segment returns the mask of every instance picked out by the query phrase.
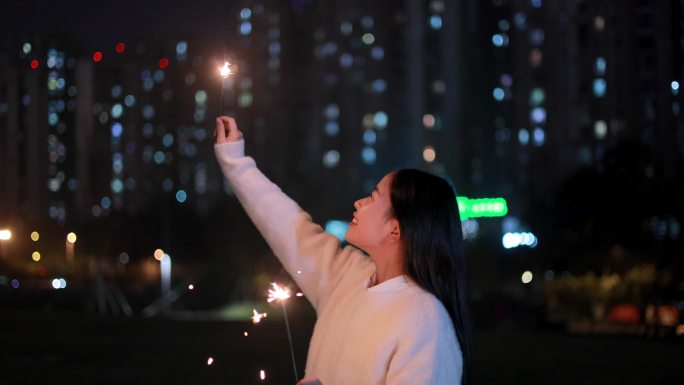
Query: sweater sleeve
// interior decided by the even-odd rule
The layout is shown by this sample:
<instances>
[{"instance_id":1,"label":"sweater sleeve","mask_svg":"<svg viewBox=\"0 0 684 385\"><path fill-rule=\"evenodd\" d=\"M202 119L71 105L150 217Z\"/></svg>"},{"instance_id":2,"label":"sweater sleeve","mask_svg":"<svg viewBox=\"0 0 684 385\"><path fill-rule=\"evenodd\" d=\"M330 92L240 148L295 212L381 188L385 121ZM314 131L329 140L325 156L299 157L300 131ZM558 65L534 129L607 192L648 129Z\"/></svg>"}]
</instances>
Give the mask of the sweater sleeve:
<instances>
[{"instance_id":1,"label":"sweater sleeve","mask_svg":"<svg viewBox=\"0 0 684 385\"><path fill-rule=\"evenodd\" d=\"M244 139L233 142L215 144L214 150L223 173L230 183L238 199L248 215L276 255L319 314L330 295L342 278L347 270L361 266L363 255L352 247L341 248L339 240L326 232L318 225L312 222L311 217L258 170L253 159L244 155Z\"/></svg>"}]
</instances>

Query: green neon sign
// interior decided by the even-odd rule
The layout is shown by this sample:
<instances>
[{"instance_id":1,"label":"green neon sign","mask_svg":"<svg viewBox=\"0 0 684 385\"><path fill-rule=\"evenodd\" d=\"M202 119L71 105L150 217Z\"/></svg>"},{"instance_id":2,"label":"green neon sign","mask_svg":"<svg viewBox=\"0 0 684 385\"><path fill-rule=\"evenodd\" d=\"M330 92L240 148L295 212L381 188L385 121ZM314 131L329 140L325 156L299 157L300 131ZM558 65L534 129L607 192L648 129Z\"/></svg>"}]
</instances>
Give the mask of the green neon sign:
<instances>
[{"instance_id":1,"label":"green neon sign","mask_svg":"<svg viewBox=\"0 0 684 385\"><path fill-rule=\"evenodd\" d=\"M461 219L477 218L482 217L502 217L506 215L508 211L507 206L507 201L503 198L485 198L473 199L462 196L457 196L457 202Z\"/></svg>"}]
</instances>

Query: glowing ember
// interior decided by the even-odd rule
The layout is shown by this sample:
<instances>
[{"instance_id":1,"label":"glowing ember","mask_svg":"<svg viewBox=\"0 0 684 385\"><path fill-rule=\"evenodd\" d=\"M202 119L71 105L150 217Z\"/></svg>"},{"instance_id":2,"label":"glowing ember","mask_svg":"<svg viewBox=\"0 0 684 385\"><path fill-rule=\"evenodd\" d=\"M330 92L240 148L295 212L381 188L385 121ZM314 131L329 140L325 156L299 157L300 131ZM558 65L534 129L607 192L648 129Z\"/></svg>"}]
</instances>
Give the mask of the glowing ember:
<instances>
[{"instance_id":1,"label":"glowing ember","mask_svg":"<svg viewBox=\"0 0 684 385\"><path fill-rule=\"evenodd\" d=\"M209 357L207 361L207 365L212 365L214 361L215 360L211 357Z\"/></svg>"},{"instance_id":2,"label":"glowing ember","mask_svg":"<svg viewBox=\"0 0 684 385\"><path fill-rule=\"evenodd\" d=\"M253 309L253 315L251 318L254 324L258 324L261 320L261 319L266 317L267 315L267 313L260 313L255 310L257 309Z\"/></svg>"},{"instance_id":3,"label":"glowing ember","mask_svg":"<svg viewBox=\"0 0 684 385\"><path fill-rule=\"evenodd\" d=\"M260 370L260 378L261 380L265 380L266 374L264 370Z\"/></svg>"},{"instance_id":4,"label":"glowing ember","mask_svg":"<svg viewBox=\"0 0 684 385\"><path fill-rule=\"evenodd\" d=\"M275 300L279 300L283 301L290 298L290 293L289 288L280 286L276 283L272 283L272 289L269 289L268 296L268 301L269 303Z\"/></svg>"},{"instance_id":5,"label":"glowing ember","mask_svg":"<svg viewBox=\"0 0 684 385\"><path fill-rule=\"evenodd\" d=\"M223 65L223 66L218 68L221 76L225 79L226 78L232 73L230 67L230 63L227 61L225 61Z\"/></svg>"}]
</instances>

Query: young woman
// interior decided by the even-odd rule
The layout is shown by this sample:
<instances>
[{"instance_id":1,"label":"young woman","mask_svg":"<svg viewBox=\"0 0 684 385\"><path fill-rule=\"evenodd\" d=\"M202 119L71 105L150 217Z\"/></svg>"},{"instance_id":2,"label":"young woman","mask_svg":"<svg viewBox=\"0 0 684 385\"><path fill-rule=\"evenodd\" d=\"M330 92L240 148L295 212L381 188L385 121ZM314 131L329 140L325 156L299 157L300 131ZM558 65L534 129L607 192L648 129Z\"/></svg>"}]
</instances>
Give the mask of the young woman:
<instances>
[{"instance_id":1,"label":"young woman","mask_svg":"<svg viewBox=\"0 0 684 385\"><path fill-rule=\"evenodd\" d=\"M352 246L341 247L337 238L325 232L293 201L259 171L253 159L244 155L244 142L234 119L220 116L216 122L215 152L220 165L244 208L271 248L316 310L318 318L312 336L306 366L306 377L299 384L347 385L354 384L420 385L425 384L469 384L471 353L461 228L455 194L444 179L416 170L400 170L387 174L378 184L371 195L357 201L346 239Z\"/></svg>"}]
</instances>

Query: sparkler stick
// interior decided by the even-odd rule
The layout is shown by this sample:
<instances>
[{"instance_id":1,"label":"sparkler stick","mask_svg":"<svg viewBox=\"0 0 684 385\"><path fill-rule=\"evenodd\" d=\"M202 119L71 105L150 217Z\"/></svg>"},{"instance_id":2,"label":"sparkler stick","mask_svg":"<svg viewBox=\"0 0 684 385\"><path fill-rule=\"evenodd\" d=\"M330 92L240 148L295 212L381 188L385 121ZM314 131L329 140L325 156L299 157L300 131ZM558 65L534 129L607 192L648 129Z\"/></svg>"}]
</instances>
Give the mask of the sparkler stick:
<instances>
[{"instance_id":1,"label":"sparkler stick","mask_svg":"<svg viewBox=\"0 0 684 385\"><path fill-rule=\"evenodd\" d=\"M277 283L272 283L272 289L269 289L269 293L268 300L269 303L275 300L280 300L283 310L285 322L288 338L290 350L294 373L296 383L299 379L296 366L294 351L291 334L289 324L285 301L287 299L290 297L290 292L288 288L279 286Z\"/></svg>"},{"instance_id":2,"label":"sparkler stick","mask_svg":"<svg viewBox=\"0 0 684 385\"><path fill-rule=\"evenodd\" d=\"M219 116L223 116L223 98L225 85L225 81L232 72L231 71L230 64L227 60L227 48L224 54L224 62L223 66L218 68L220 74L222 78L221 84L220 97Z\"/></svg>"}]
</instances>

